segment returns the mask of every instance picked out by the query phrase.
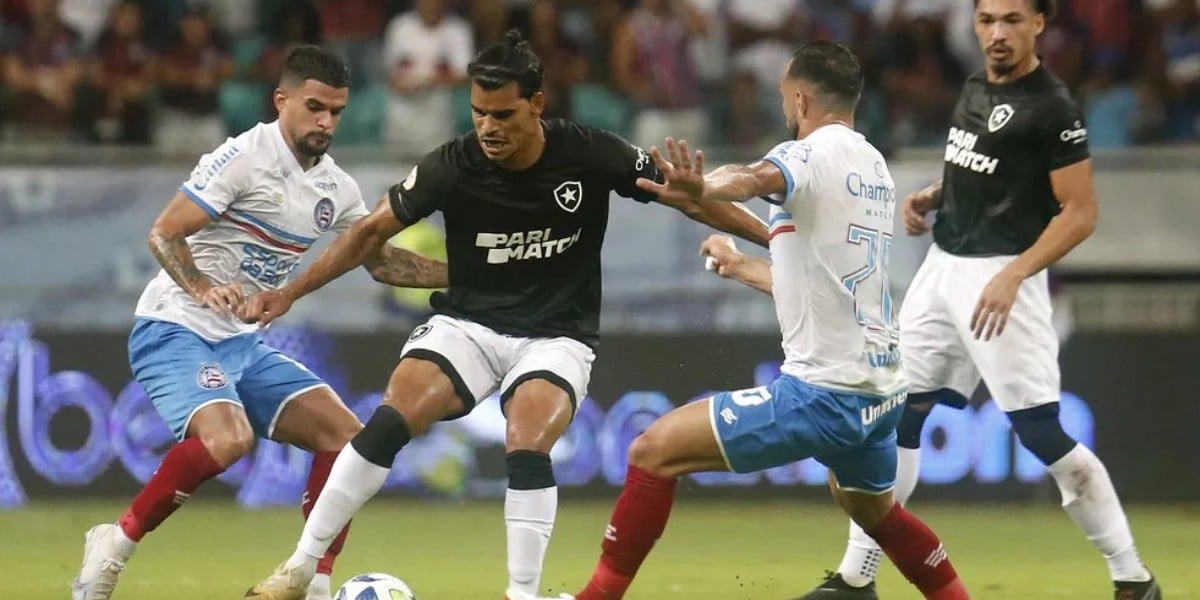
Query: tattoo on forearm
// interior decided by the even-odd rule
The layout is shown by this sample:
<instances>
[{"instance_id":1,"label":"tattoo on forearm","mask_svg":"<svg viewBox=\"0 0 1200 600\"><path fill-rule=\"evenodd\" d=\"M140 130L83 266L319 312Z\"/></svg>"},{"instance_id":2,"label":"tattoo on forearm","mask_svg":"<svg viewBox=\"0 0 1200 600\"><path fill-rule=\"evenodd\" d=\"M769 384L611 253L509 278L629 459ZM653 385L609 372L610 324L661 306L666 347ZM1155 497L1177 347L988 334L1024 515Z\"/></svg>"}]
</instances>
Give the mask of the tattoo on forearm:
<instances>
[{"instance_id":1,"label":"tattoo on forearm","mask_svg":"<svg viewBox=\"0 0 1200 600\"><path fill-rule=\"evenodd\" d=\"M206 281L205 277L196 266L192 254L183 235L173 235L169 236L155 231L150 238L150 249L157 261L173 280L186 291L194 296L198 295L202 286Z\"/></svg>"},{"instance_id":2,"label":"tattoo on forearm","mask_svg":"<svg viewBox=\"0 0 1200 600\"><path fill-rule=\"evenodd\" d=\"M382 250L380 262L372 267L371 272L375 280L397 287L424 288L443 288L449 285L447 263L426 258L406 250L385 244Z\"/></svg>"}]
</instances>

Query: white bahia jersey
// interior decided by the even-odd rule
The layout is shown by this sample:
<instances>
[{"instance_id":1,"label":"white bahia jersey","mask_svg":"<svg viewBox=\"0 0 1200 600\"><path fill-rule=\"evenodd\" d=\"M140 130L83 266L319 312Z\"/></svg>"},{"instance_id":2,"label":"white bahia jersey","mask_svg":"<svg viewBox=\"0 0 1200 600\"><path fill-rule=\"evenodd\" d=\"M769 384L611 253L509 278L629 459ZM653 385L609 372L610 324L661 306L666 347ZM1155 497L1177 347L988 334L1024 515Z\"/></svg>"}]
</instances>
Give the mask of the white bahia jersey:
<instances>
[{"instance_id":1,"label":"white bahia jersey","mask_svg":"<svg viewBox=\"0 0 1200 600\"><path fill-rule=\"evenodd\" d=\"M781 168L787 183L786 197L771 197L769 228L773 296L782 333L785 362L781 370L810 384L859 393L887 395L904 390L907 384L901 372L897 327L889 291L887 270L893 231L895 186L882 155L860 134L840 124L823 126L802 140L781 143L764 158Z\"/></svg>"},{"instance_id":2,"label":"white bahia jersey","mask_svg":"<svg viewBox=\"0 0 1200 600\"><path fill-rule=\"evenodd\" d=\"M287 145L277 122L261 123L203 156L180 191L207 212L213 221L187 240L198 269L218 285L238 283L247 294L280 287L299 263L307 250L326 230L342 231L368 213L357 184L327 154L311 169L304 171ZM254 330L258 327L202 306L174 282L163 270L145 288L135 312L136 316L177 323L214 342Z\"/></svg>"}]
</instances>

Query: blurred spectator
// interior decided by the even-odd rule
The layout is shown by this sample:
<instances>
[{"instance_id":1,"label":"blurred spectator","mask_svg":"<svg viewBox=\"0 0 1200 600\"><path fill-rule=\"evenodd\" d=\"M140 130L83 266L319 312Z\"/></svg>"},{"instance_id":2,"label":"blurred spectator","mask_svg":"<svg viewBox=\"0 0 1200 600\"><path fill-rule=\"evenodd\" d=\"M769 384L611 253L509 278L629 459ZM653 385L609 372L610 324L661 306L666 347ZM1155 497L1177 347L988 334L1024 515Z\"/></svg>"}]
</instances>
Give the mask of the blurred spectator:
<instances>
[{"instance_id":1,"label":"blurred spectator","mask_svg":"<svg viewBox=\"0 0 1200 600\"><path fill-rule=\"evenodd\" d=\"M923 145L938 144L944 139L947 120L957 100L960 85L965 76L958 63L950 54L940 22L933 16L893 17L883 50L884 84L889 103L889 118L892 124L892 134L901 145Z\"/></svg>"},{"instance_id":2,"label":"blurred spectator","mask_svg":"<svg viewBox=\"0 0 1200 600\"><path fill-rule=\"evenodd\" d=\"M1038 43L1039 55L1049 70L1065 82L1072 91L1078 93L1087 75L1088 59L1088 34L1085 26L1076 16L1070 4L1065 3L1060 6L1058 15L1048 23Z\"/></svg>"},{"instance_id":3,"label":"blurred spectator","mask_svg":"<svg viewBox=\"0 0 1200 600\"><path fill-rule=\"evenodd\" d=\"M346 59L351 71L352 82L355 87L366 86L378 81L382 73L380 62L381 45L379 39L386 21L386 0L314 0L320 11L321 37L325 46L337 52Z\"/></svg>"},{"instance_id":4,"label":"blurred spectator","mask_svg":"<svg viewBox=\"0 0 1200 600\"><path fill-rule=\"evenodd\" d=\"M728 15L731 56L734 71L744 71L752 73L762 89L774 93L780 74L801 40L805 38L807 20L798 0L727 0L726 9Z\"/></svg>"},{"instance_id":5,"label":"blurred spectator","mask_svg":"<svg viewBox=\"0 0 1200 600\"><path fill-rule=\"evenodd\" d=\"M76 89L85 73L75 33L64 25L57 16L58 0L30 0L27 5L27 27L10 31L11 42L4 57L4 86L13 97L12 126L9 131L20 136L34 134L44 141L49 131L57 132L62 139L68 136L73 124L78 132L84 129L83 120L77 108Z\"/></svg>"},{"instance_id":6,"label":"blurred spectator","mask_svg":"<svg viewBox=\"0 0 1200 600\"><path fill-rule=\"evenodd\" d=\"M708 128L707 115L700 105L700 86L689 44L692 35L702 31L703 19L686 4L664 0L640 0L637 7L616 27L612 50L612 74L616 88L631 97L640 110L634 119L632 137L633 143L643 146L662 146L665 137L671 136L700 144L704 142Z\"/></svg>"},{"instance_id":7,"label":"blurred spectator","mask_svg":"<svg viewBox=\"0 0 1200 600\"><path fill-rule=\"evenodd\" d=\"M1165 110L1164 134L1168 140L1193 139L1200 135L1200 3L1195 0L1159 0L1151 2L1161 23L1158 48L1151 48L1157 79L1156 92L1161 99Z\"/></svg>"},{"instance_id":8,"label":"blurred spectator","mask_svg":"<svg viewBox=\"0 0 1200 600\"><path fill-rule=\"evenodd\" d=\"M221 46L207 14L199 9L186 14L179 23L179 41L162 56L159 82L162 105L157 134L159 147L171 151L193 151L197 148L213 148L225 139L226 131L218 111L218 94L220 85L233 73L233 61Z\"/></svg>"},{"instance_id":9,"label":"blurred spectator","mask_svg":"<svg viewBox=\"0 0 1200 600\"><path fill-rule=\"evenodd\" d=\"M586 80L588 65L581 48L566 36L559 24L557 5L553 0L537 0L531 8L530 16L531 34L530 43L542 61L544 69L545 117L569 117L571 113L571 87Z\"/></svg>"},{"instance_id":10,"label":"blurred spectator","mask_svg":"<svg viewBox=\"0 0 1200 600\"><path fill-rule=\"evenodd\" d=\"M473 28L475 47L483 48L502 40L506 31L510 28L510 10L503 0L471 0L469 9L470 21Z\"/></svg>"},{"instance_id":11,"label":"blurred spectator","mask_svg":"<svg viewBox=\"0 0 1200 600\"><path fill-rule=\"evenodd\" d=\"M388 103L385 140L418 154L430 151L454 135L455 109L452 88L465 81L467 67L474 54L471 28L463 18L448 13L447 0L416 0L414 9L395 17L386 30L383 55L392 94Z\"/></svg>"},{"instance_id":12,"label":"blurred spectator","mask_svg":"<svg viewBox=\"0 0 1200 600\"><path fill-rule=\"evenodd\" d=\"M89 49L93 48L101 34L109 26L111 13L118 0L60 0L58 15L63 24L77 33L80 47L84 49Z\"/></svg>"},{"instance_id":13,"label":"blurred spectator","mask_svg":"<svg viewBox=\"0 0 1200 600\"><path fill-rule=\"evenodd\" d=\"M87 136L94 141L115 141L123 143L145 144L151 141L151 118L149 106L149 96L153 77L154 55L143 39L142 10L137 0L122 0L115 9L105 31L99 38L96 54L90 57L88 66L89 96L85 102L90 129Z\"/></svg>"},{"instance_id":14,"label":"blurred spectator","mask_svg":"<svg viewBox=\"0 0 1200 600\"><path fill-rule=\"evenodd\" d=\"M1133 11L1129 0L1070 0L1066 2L1060 2L1064 7L1068 5L1072 15L1083 25L1088 34L1089 62L1092 69L1113 72L1124 69L1128 66L1133 18Z\"/></svg>"}]
</instances>

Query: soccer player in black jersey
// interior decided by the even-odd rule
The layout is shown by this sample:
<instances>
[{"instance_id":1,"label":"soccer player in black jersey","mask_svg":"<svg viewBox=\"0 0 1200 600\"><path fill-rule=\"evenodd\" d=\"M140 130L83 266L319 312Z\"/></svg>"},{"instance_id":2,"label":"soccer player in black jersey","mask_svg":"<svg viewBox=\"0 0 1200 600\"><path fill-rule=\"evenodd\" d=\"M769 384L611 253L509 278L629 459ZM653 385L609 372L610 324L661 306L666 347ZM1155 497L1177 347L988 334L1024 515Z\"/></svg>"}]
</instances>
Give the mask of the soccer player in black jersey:
<instances>
[{"instance_id":1,"label":"soccer player in black jersey","mask_svg":"<svg viewBox=\"0 0 1200 600\"><path fill-rule=\"evenodd\" d=\"M557 491L549 453L570 422L586 391L598 336L601 295L601 253L612 192L647 204L658 199L637 187L638 179L663 180L653 159L612 133L563 120L541 120L543 104L541 63L516 32L480 53L468 70L475 129L424 156L401 183L394 185L375 211L337 239L305 273L277 293L255 296L242 313L245 319L267 323L286 312L294 300L317 289L359 265L397 232L438 210L445 218L448 258L448 291L431 299L436 315L412 332L387 386L383 403L339 457L307 523L296 551L272 576L250 590L246 597L276 600L302 598L317 558L355 511L380 489L398 452L415 436L425 433L436 421L461 417L498 389L507 422L506 444L509 485L505 504L509 578L506 594L509 600L535 598L557 508ZM690 217L766 247L766 225L750 212L730 204L663 200Z\"/></svg>"},{"instance_id":2,"label":"soccer player in black jersey","mask_svg":"<svg viewBox=\"0 0 1200 600\"><path fill-rule=\"evenodd\" d=\"M1058 342L1052 323L1046 269L1093 233L1097 215L1087 137L1080 110L1063 83L1045 69L1035 52L1036 39L1054 12L1054 0L975 0L975 29L987 68L967 79L951 120L942 180L906 198L900 210L909 235L921 235L929 229L924 215L938 211L932 228L934 243L913 281L900 309L901 353L912 388L898 428L899 459L895 495L904 503L917 485L922 424L936 402L963 408L982 377L999 407L1007 413L1021 444L1045 464L1060 488L1063 507L1108 562L1117 600L1158 600L1162 592L1138 556L1131 530L1105 467L1092 451L1066 434L1059 421L1060 375L1057 362ZM852 523L849 545L839 571L801 600L876 599L874 579L882 554L877 544Z\"/></svg>"}]
</instances>

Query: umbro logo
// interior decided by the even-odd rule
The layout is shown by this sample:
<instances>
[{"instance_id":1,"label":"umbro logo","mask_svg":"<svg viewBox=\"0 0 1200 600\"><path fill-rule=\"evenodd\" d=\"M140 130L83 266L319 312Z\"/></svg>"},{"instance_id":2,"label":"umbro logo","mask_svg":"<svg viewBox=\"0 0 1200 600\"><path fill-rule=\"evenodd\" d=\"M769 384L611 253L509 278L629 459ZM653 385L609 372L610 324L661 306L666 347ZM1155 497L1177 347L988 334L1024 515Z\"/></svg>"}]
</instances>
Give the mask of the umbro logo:
<instances>
[{"instance_id":1,"label":"umbro logo","mask_svg":"<svg viewBox=\"0 0 1200 600\"><path fill-rule=\"evenodd\" d=\"M943 562L947 560L948 556L943 545L939 544L939 546L927 556L927 557L922 563L931 568L935 568Z\"/></svg>"}]
</instances>

